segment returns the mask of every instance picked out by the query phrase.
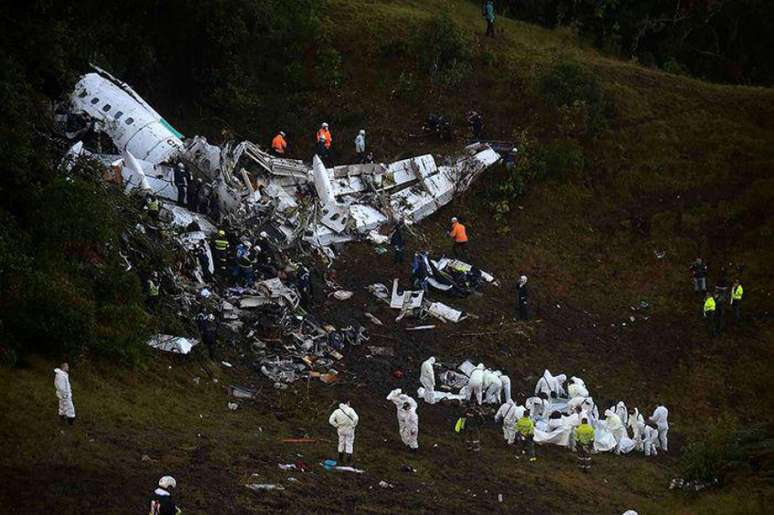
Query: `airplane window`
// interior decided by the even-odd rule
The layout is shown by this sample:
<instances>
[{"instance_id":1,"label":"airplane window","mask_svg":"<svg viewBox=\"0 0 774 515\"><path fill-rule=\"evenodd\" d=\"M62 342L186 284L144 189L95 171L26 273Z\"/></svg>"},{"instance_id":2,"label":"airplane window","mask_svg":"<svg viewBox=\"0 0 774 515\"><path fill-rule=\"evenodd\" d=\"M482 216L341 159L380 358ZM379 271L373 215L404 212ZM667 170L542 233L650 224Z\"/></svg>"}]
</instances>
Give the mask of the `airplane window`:
<instances>
[{"instance_id":1,"label":"airplane window","mask_svg":"<svg viewBox=\"0 0 774 515\"><path fill-rule=\"evenodd\" d=\"M109 112L111 108L111 105L109 104L107 104L102 108L104 112Z\"/></svg>"},{"instance_id":2,"label":"airplane window","mask_svg":"<svg viewBox=\"0 0 774 515\"><path fill-rule=\"evenodd\" d=\"M80 99L81 98L85 98L88 94L89 93L85 90L84 90L78 95Z\"/></svg>"},{"instance_id":3,"label":"airplane window","mask_svg":"<svg viewBox=\"0 0 774 515\"><path fill-rule=\"evenodd\" d=\"M126 119L125 122L127 125L131 125L134 121L135 120L131 117L130 117Z\"/></svg>"},{"instance_id":4,"label":"airplane window","mask_svg":"<svg viewBox=\"0 0 774 515\"><path fill-rule=\"evenodd\" d=\"M98 103L99 101L99 99L95 97L93 98L92 99L90 103L93 105Z\"/></svg>"},{"instance_id":5,"label":"airplane window","mask_svg":"<svg viewBox=\"0 0 774 515\"><path fill-rule=\"evenodd\" d=\"M121 111L117 111L114 116L115 121L116 120L118 120L123 116L123 112Z\"/></svg>"}]
</instances>

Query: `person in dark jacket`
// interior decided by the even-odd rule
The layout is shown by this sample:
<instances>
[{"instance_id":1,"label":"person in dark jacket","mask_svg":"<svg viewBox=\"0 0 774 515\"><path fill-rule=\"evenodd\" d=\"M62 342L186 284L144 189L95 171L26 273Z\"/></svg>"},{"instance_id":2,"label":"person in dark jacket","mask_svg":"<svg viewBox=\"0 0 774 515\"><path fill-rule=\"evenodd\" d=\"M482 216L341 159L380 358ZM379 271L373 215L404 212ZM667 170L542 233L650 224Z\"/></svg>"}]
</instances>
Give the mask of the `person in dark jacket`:
<instances>
[{"instance_id":1,"label":"person in dark jacket","mask_svg":"<svg viewBox=\"0 0 774 515\"><path fill-rule=\"evenodd\" d=\"M395 226L393 232L391 236L390 243L394 250L394 264L403 264L403 251L405 244L404 239L402 233L402 228L403 224L400 220Z\"/></svg>"},{"instance_id":2,"label":"person in dark jacket","mask_svg":"<svg viewBox=\"0 0 774 515\"><path fill-rule=\"evenodd\" d=\"M202 340L206 347L210 358L214 360L215 353L215 349L217 342L217 328L214 314L207 314L205 311L197 315L195 320L201 336Z\"/></svg>"},{"instance_id":3,"label":"person in dark jacket","mask_svg":"<svg viewBox=\"0 0 774 515\"><path fill-rule=\"evenodd\" d=\"M528 294L526 285L527 281L527 277L525 275L521 275L517 284L516 294L517 308L517 315L519 320L528 320L529 316L528 309Z\"/></svg>"},{"instance_id":4,"label":"person in dark jacket","mask_svg":"<svg viewBox=\"0 0 774 515\"><path fill-rule=\"evenodd\" d=\"M174 182L178 190L178 197L177 202L179 206L186 206L186 189L191 180L190 174L181 161L175 168L174 173Z\"/></svg>"},{"instance_id":5,"label":"person in dark jacket","mask_svg":"<svg viewBox=\"0 0 774 515\"><path fill-rule=\"evenodd\" d=\"M187 206L191 211L198 212L199 195L199 191L202 184L201 179L195 178L190 181L188 185L187 194Z\"/></svg>"},{"instance_id":6,"label":"person in dark jacket","mask_svg":"<svg viewBox=\"0 0 774 515\"><path fill-rule=\"evenodd\" d=\"M158 486L151 497L149 515L176 515L181 512L177 507L172 497L171 490L176 488L176 480L170 476L163 476L159 481Z\"/></svg>"},{"instance_id":7,"label":"person in dark jacket","mask_svg":"<svg viewBox=\"0 0 774 515\"><path fill-rule=\"evenodd\" d=\"M690 271L693 273L694 289L697 292L702 292L702 293L706 291L706 277L708 269L707 265L703 261L701 257L697 257L694 263L690 267Z\"/></svg>"},{"instance_id":8,"label":"person in dark jacket","mask_svg":"<svg viewBox=\"0 0 774 515\"><path fill-rule=\"evenodd\" d=\"M202 242L195 248L195 255L202 269L203 279L207 282L211 282L213 278L210 269L210 258Z\"/></svg>"},{"instance_id":9,"label":"person in dark jacket","mask_svg":"<svg viewBox=\"0 0 774 515\"><path fill-rule=\"evenodd\" d=\"M309 269L302 265L297 272L297 287L300 297L300 304L304 309L308 310L311 304L313 293L313 287L311 273Z\"/></svg>"}]
</instances>

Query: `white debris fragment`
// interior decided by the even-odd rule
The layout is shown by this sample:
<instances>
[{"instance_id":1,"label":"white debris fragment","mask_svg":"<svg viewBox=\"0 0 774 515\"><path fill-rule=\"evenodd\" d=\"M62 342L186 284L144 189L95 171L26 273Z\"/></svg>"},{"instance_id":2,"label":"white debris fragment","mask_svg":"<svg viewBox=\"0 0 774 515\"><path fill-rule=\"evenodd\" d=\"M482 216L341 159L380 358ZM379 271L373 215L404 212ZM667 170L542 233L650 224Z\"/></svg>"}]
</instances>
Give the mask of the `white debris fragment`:
<instances>
[{"instance_id":1,"label":"white debris fragment","mask_svg":"<svg viewBox=\"0 0 774 515\"><path fill-rule=\"evenodd\" d=\"M198 344L198 340L183 337L179 337L168 335L159 334L151 337L147 342L150 347L169 352L181 354L188 354L194 346Z\"/></svg>"}]
</instances>

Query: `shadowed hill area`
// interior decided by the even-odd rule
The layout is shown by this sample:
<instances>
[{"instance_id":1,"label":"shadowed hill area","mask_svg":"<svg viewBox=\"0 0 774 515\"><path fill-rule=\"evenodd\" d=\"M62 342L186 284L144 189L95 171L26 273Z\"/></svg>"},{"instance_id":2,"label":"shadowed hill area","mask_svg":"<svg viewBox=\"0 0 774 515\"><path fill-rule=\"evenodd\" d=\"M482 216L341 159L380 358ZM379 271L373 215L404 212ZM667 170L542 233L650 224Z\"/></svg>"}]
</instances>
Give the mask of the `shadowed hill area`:
<instances>
[{"instance_id":1,"label":"shadowed hill area","mask_svg":"<svg viewBox=\"0 0 774 515\"><path fill-rule=\"evenodd\" d=\"M23 368L0 370L0 397L6 410L0 430L2 445L0 499L15 512L80 512L94 508L110 514L141 510L158 477L167 472L177 477L179 500L186 513L265 511L518 511L528 513L620 513L632 507L642 513L764 513L771 502L772 342L771 297L774 218L768 215L774 192L774 93L770 89L713 85L607 58L579 46L573 35L498 17L496 39L486 39L479 7L471 2L332 0L320 4L313 38L285 58L303 79L304 88L263 78L260 102L233 102L192 90L178 100L164 88L144 90L153 81L139 66L122 62L122 80L142 79L137 90L178 128L217 139L223 128L265 144L279 127L288 130L292 156L309 158L315 128L322 119L330 123L342 163L353 156L350 142L363 126L378 159L454 150L466 140L464 113L472 108L484 114L484 138L516 143L520 157L514 169L492 168L466 195L420 225L421 238L410 238L407 250L449 251L445 233L449 216L461 216L469 228L472 260L499 278L503 286L457 303L478 317L433 331L407 334L364 288L397 277L407 285L408 271L366 245L347 246L335 266L343 286L356 292L349 302L319 308L333 322L362 318L364 307L386 322L385 328L372 327L372 343L394 348L395 358L370 358L358 349L348 361L346 380L335 386L298 383L281 393L252 368L241 347L223 349L235 369L225 369L197 355L187 359L145 358L133 369L84 353L71 374L79 420L74 429L56 427L49 360L31 356ZM421 361L431 354L444 361L469 358L509 371L516 392L530 392L543 369L584 377L600 407L622 400L649 413L661 401L670 408L671 454L657 458L597 456L589 478L576 471L573 455L556 448L539 448L539 461L531 466L504 447L499 426L484 427L482 453L469 453L451 428L458 413L450 408L420 404L420 454L408 457L397 439L394 407L383 399L392 387L414 394ZM770 424L759 447L709 465L710 474L723 477L723 486L695 495L668 491L669 481L686 470L677 458L693 442L712 442L752 424ZM688 265L699 254L709 262L711 286L723 265L742 279L746 293L744 322L711 339L700 318L701 300L692 293ZM347 476L324 472L317 462L332 456L335 436L326 420L339 395L349 395L360 416L355 458L367 475ZM529 274L537 320L513 323L513 284L521 271ZM445 114L456 127L453 141L440 142L423 135L419 127L430 112ZM224 384L249 384L261 390L258 399L228 412ZM243 487L254 473L260 482L284 484L287 490L256 495ZM282 472L276 465L301 460L310 466L309 472ZM281 438L318 438L312 444L285 444ZM407 372L404 380L391 378L396 367ZM224 54L229 69L245 67ZM396 485L391 490L378 487L381 479ZM99 64L111 69L108 51ZM159 83L174 83L174 76L162 76ZM418 472L400 471L407 462ZM717 448L733 447L723 438Z\"/></svg>"}]
</instances>

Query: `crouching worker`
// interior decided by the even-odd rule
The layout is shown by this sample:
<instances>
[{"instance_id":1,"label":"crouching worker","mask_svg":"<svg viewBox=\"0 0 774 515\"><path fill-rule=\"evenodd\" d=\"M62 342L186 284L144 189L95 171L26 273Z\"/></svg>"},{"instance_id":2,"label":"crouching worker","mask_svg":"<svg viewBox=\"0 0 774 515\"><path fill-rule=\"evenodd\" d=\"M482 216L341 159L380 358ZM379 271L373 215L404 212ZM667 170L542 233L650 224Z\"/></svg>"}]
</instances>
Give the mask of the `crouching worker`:
<instances>
[{"instance_id":1,"label":"crouching worker","mask_svg":"<svg viewBox=\"0 0 774 515\"><path fill-rule=\"evenodd\" d=\"M351 408L349 401L345 401L332 413L329 419L329 424L337 429L338 439L338 460L340 464L352 464L353 447L355 436L355 429L358 423L359 418L354 409Z\"/></svg>"},{"instance_id":2,"label":"crouching worker","mask_svg":"<svg viewBox=\"0 0 774 515\"><path fill-rule=\"evenodd\" d=\"M595 436L594 429L588 422L588 418L583 418L580 425L575 430L575 438L578 456L578 466L582 472L586 473L590 472L591 466L591 453L593 448Z\"/></svg>"},{"instance_id":3,"label":"crouching worker","mask_svg":"<svg viewBox=\"0 0 774 515\"><path fill-rule=\"evenodd\" d=\"M517 452L519 451L523 454L527 453L531 462L537 461L536 460L534 445L534 423L530 416L529 410L525 410L522 417L518 421L516 425L517 433L516 437L517 447Z\"/></svg>"},{"instance_id":4,"label":"crouching worker","mask_svg":"<svg viewBox=\"0 0 774 515\"><path fill-rule=\"evenodd\" d=\"M176 505L171 494L171 490L176 488L176 480L170 476L163 476L159 481L158 486L155 490L151 498L149 515L176 515L182 512Z\"/></svg>"}]
</instances>

